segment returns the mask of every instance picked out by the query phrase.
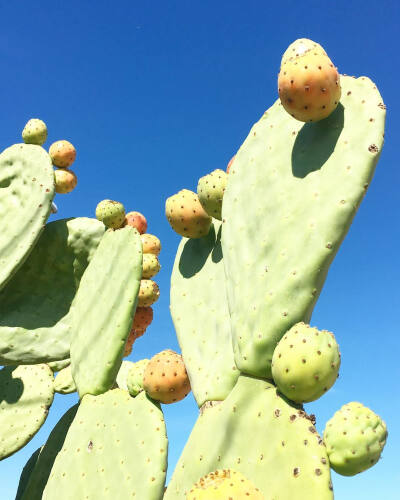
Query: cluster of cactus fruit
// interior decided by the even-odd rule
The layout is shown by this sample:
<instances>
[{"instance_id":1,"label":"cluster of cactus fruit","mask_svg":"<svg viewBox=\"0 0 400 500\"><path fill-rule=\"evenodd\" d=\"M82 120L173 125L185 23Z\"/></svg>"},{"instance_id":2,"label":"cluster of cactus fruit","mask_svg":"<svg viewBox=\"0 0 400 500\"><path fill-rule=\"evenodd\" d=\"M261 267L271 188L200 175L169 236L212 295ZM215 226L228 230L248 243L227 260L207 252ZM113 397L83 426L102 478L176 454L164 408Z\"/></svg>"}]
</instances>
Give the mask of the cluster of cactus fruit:
<instances>
[{"instance_id":1,"label":"cluster of cactus fruit","mask_svg":"<svg viewBox=\"0 0 400 500\"><path fill-rule=\"evenodd\" d=\"M283 56L278 81L279 100L262 115L225 171L218 169L198 180L197 193L185 189L166 200L166 216L173 229L182 236L171 277L171 311L182 355L168 349L135 363L126 360L136 339L144 334L153 319L152 305L159 297L159 287L152 279L159 271L160 240L147 232L147 219L139 212L126 213L122 203L105 199L96 207L96 218L63 219L46 224L55 192L71 192L77 181L70 169L76 151L68 141L56 141L48 153L41 147L47 137L47 126L39 119L30 120L23 131L24 144L13 145L0 155L0 231L0 363L4 366L0 372L0 459L6 458L29 442L45 421L55 392L65 394L77 391L80 399L58 422L45 444L32 455L22 473L16 499L135 498L146 500L252 499L256 500L333 499L330 468L343 475L355 475L377 463L388 436L384 421L362 403L346 403L327 424L322 438L315 428L315 417L306 413L302 404L318 399L335 384L340 368L340 350L333 333L310 326L310 318L330 266L372 178L383 143L385 108L376 86L367 78L341 77L323 48L312 40L300 39L291 44ZM168 443L161 405L182 400L192 389L200 414L168 485L165 490ZM23 225L9 225L5 216L12 209Z\"/></svg>"}]
</instances>

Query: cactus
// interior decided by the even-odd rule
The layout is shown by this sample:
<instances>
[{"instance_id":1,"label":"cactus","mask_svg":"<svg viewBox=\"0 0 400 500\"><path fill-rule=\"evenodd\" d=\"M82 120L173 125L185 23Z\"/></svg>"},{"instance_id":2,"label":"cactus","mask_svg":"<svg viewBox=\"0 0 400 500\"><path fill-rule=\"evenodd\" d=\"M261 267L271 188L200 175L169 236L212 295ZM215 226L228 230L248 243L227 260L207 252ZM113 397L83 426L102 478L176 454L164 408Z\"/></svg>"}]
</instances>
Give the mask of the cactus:
<instances>
[{"instance_id":1,"label":"cactus","mask_svg":"<svg viewBox=\"0 0 400 500\"><path fill-rule=\"evenodd\" d=\"M161 500L164 486L166 467L167 440L164 421L161 410L143 393L132 399L127 392L120 389L115 389L98 396L87 395L83 397L75 417L69 428L60 452L56 455L43 495L43 500L82 498L96 498L109 499L134 497L149 500ZM71 481L74 477L79 479Z\"/></svg>"},{"instance_id":2,"label":"cactus","mask_svg":"<svg viewBox=\"0 0 400 500\"><path fill-rule=\"evenodd\" d=\"M168 404L182 400L191 390L188 376L181 356L171 350L165 350L154 356L146 365L143 377L143 388L150 397L165 404Z\"/></svg>"},{"instance_id":3,"label":"cactus","mask_svg":"<svg viewBox=\"0 0 400 500\"><path fill-rule=\"evenodd\" d=\"M124 225L128 225L133 227L136 228L140 235L141 234L146 233L147 227L147 221L143 214L140 214L142 213L135 211L133 211L126 214L125 219Z\"/></svg>"},{"instance_id":4,"label":"cactus","mask_svg":"<svg viewBox=\"0 0 400 500\"><path fill-rule=\"evenodd\" d=\"M161 243L159 239L155 236L151 234L145 233L146 234L141 234L141 238L142 244L143 254L147 254L148 253L152 254L157 255L160 253L161 249Z\"/></svg>"},{"instance_id":5,"label":"cactus","mask_svg":"<svg viewBox=\"0 0 400 500\"><path fill-rule=\"evenodd\" d=\"M153 280L147 279L141 279L138 300L138 307L149 307L157 301L159 297L159 288L157 284Z\"/></svg>"},{"instance_id":6,"label":"cactus","mask_svg":"<svg viewBox=\"0 0 400 500\"><path fill-rule=\"evenodd\" d=\"M67 394L72 393L76 391L76 385L72 377L72 372L71 367L70 365L60 370L56 376L54 380L54 388L55 392L63 394Z\"/></svg>"},{"instance_id":7,"label":"cactus","mask_svg":"<svg viewBox=\"0 0 400 500\"><path fill-rule=\"evenodd\" d=\"M360 403L356 402L352 402L345 405L327 422L323 437L326 445L331 467L338 473L347 476L352 476L370 468L378 461L387 439L387 431L385 422L371 410Z\"/></svg>"},{"instance_id":8,"label":"cactus","mask_svg":"<svg viewBox=\"0 0 400 500\"><path fill-rule=\"evenodd\" d=\"M75 174L72 170L64 169L59 169L55 170L54 174L55 178L55 189L57 193L62 194L66 194L72 191L76 187L77 183L77 178Z\"/></svg>"},{"instance_id":9,"label":"cactus","mask_svg":"<svg viewBox=\"0 0 400 500\"><path fill-rule=\"evenodd\" d=\"M212 219L205 211L200 202L197 194L189 190L185 189L174 195L168 198L166 202L166 216L173 230L182 236L190 238L200 238L207 235L209 231Z\"/></svg>"},{"instance_id":10,"label":"cactus","mask_svg":"<svg viewBox=\"0 0 400 500\"><path fill-rule=\"evenodd\" d=\"M286 62L294 60L306 54L311 52L313 54L327 55L325 51L321 45L309 39L303 38L302 39L298 39L291 43L284 53L281 60L281 68Z\"/></svg>"},{"instance_id":11,"label":"cactus","mask_svg":"<svg viewBox=\"0 0 400 500\"><path fill-rule=\"evenodd\" d=\"M22 132L22 138L24 143L28 144L43 145L47 138L47 126L42 120L38 119L30 119L26 124Z\"/></svg>"},{"instance_id":12,"label":"cactus","mask_svg":"<svg viewBox=\"0 0 400 500\"><path fill-rule=\"evenodd\" d=\"M1 198L0 211L0 290L15 273L27 257L38 239L45 223L50 214L52 201L54 196L54 175L49 156L40 146L25 144L16 144L3 151L0 155L0 194Z\"/></svg>"},{"instance_id":13,"label":"cactus","mask_svg":"<svg viewBox=\"0 0 400 500\"><path fill-rule=\"evenodd\" d=\"M43 424L47 417L49 408L52 403L54 394L52 370L45 364L30 366L25 365L5 367L0 370L0 460L12 455L30 441Z\"/></svg>"},{"instance_id":14,"label":"cactus","mask_svg":"<svg viewBox=\"0 0 400 500\"><path fill-rule=\"evenodd\" d=\"M33 470L38 460L42 447L40 447L33 453L26 463L22 471L20 478L16 495L15 500L21 500L30 478Z\"/></svg>"},{"instance_id":15,"label":"cactus","mask_svg":"<svg viewBox=\"0 0 400 500\"><path fill-rule=\"evenodd\" d=\"M54 373L60 371L70 365L70 358L65 358L67 359L57 361L49 362L48 365L52 370Z\"/></svg>"},{"instance_id":16,"label":"cactus","mask_svg":"<svg viewBox=\"0 0 400 500\"><path fill-rule=\"evenodd\" d=\"M86 394L101 394L113 386L121 364L125 345L131 326L136 307L142 268L142 250L139 235L135 229L128 226L116 231L110 230L105 233L87 270L83 276L77 293L72 313L71 325L73 334L71 340L71 360L72 374L80 397ZM96 302L90 299L96 295ZM98 295L99 288L102 292Z\"/></svg>"},{"instance_id":17,"label":"cactus","mask_svg":"<svg viewBox=\"0 0 400 500\"><path fill-rule=\"evenodd\" d=\"M272 358L272 374L275 384L284 395L293 401L300 403L314 401L323 395L336 382L340 365L340 355L338 346L332 333L327 331L320 331L302 323L293 326L284 336L277 345Z\"/></svg>"},{"instance_id":18,"label":"cactus","mask_svg":"<svg viewBox=\"0 0 400 500\"><path fill-rule=\"evenodd\" d=\"M127 384L127 380L130 369L134 366L134 363L130 361L122 361L120 368L116 377L116 383L119 388L127 391L128 389Z\"/></svg>"},{"instance_id":19,"label":"cactus","mask_svg":"<svg viewBox=\"0 0 400 500\"><path fill-rule=\"evenodd\" d=\"M127 383L127 388L131 396L135 397L144 390L143 379L145 370L147 366L150 361L149 359L143 359L131 365L127 376L126 385Z\"/></svg>"},{"instance_id":20,"label":"cactus","mask_svg":"<svg viewBox=\"0 0 400 500\"><path fill-rule=\"evenodd\" d=\"M60 140L55 142L50 146L49 150L49 154L51 158L52 162L56 167L65 168L69 168L76 159L76 152L75 147L68 141L64 140Z\"/></svg>"},{"instance_id":21,"label":"cactus","mask_svg":"<svg viewBox=\"0 0 400 500\"><path fill-rule=\"evenodd\" d=\"M218 169L199 179L197 188L197 192L200 203L209 216L216 218L216 219L221 220L222 205L224 193L227 181L227 173L222 170Z\"/></svg>"},{"instance_id":22,"label":"cactus","mask_svg":"<svg viewBox=\"0 0 400 500\"><path fill-rule=\"evenodd\" d=\"M198 481L187 494L187 500L210 500L211 498L220 499L229 498L236 499L245 498L249 500L264 500L263 496L257 488L246 478L242 474L230 469L224 469L209 473Z\"/></svg>"},{"instance_id":23,"label":"cactus","mask_svg":"<svg viewBox=\"0 0 400 500\"><path fill-rule=\"evenodd\" d=\"M96 220L84 218L58 220L47 225L34 249L22 267L4 289L0 291L0 363L6 365L11 364L32 364L62 360L69 357L71 325L71 306L73 302L83 274L93 256L95 251L104 232L104 226Z\"/></svg>"},{"instance_id":24,"label":"cactus","mask_svg":"<svg viewBox=\"0 0 400 500\"><path fill-rule=\"evenodd\" d=\"M143 264L142 277L145 279L149 279L153 277L160 271L161 267L161 266L158 259L156 255L149 253L145 253L147 254L143 254Z\"/></svg>"},{"instance_id":25,"label":"cactus","mask_svg":"<svg viewBox=\"0 0 400 500\"><path fill-rule=\"evenodd\" d=\"M119 202L112 200L103 200L97 205L96 210L96 218L102 222L103 222L106 227L116 229L120 228L124 224L125 216L125 209L123 205Z\"/></svg>"}]
</instances>

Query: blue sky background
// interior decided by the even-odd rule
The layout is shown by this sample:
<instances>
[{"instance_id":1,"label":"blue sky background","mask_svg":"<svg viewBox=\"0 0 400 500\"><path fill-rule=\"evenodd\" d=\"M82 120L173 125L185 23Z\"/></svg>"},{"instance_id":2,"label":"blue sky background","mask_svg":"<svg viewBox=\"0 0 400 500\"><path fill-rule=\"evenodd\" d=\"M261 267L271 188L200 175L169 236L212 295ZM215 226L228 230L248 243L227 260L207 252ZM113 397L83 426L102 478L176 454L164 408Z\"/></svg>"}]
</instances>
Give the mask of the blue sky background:
<instances>
[{"instance_id":1,"label":"blue sky background","mask_svg":"<svg viewBox=\"0 0 400 500\"><path fill-rule=\"evenodd\" d=\"M160 258L163 268L157 277L162 297L154 307L155 319L145 336L135 344L131 361L151 356L165 348L178 349L169 310L169 279L179 238L170 228L164 214L165 199L182 188L195 189L199 177L217 168L224 168L245 138L251 126L277 98L276 79L282 53L294 39L305 36L321 43L342 73L371 77L378 86L388 107L386 141L376 175L350 231L333 264L311 324L334 331L342 352L341 376L331 392L305 409L317 415L317 427L321 432L327 420L343 404L355 399L371 407L387 421L390 436L381 461L372 469L351 479L333 475L336 499L394 500L399 492L394 478L398 474L399 424L399 284L399 141L400 125L398 48L399 10L397 1L317 1L289 2L206 0L201 2L174 0L149 2L92 0L63 2L43 0L39 2L0 2L0 36L1 86L0 143L2 149L20 140L20 134L27 119L40 116L49 127L48 147L55 140L68 139L77 147L77 159L73 168L78 177L78 188L70 195L56 195L59 212L56 217L94 216L96 204L105 197L122 201L128 210L139 210L149 219L148 231L159 236L164 246ZM59 417L76 401L76 396L56 396L46 424L25 448L0 464L0 500L13 500L22 467L33 451L43 443ZM170 442L170 474L198 415L192 395L181 403L164 407Z\"/></svg>"}]
</instances>

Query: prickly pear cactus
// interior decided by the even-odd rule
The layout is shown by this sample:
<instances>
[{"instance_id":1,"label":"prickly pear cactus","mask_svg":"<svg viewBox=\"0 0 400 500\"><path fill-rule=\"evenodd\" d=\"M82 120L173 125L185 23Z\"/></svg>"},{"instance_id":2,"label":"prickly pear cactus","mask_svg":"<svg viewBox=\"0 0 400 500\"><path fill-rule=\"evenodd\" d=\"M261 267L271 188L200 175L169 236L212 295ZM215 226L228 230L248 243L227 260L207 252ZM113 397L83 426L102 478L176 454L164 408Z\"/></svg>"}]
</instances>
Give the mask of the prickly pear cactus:
<instances>
[{"instance_id":1,"label":"prickly pear cactus","mask_svg":"<svg viewBox=\"0 0 400 500\"><path fill-rule=\"evenodd\" d=\"M62 394L67 394L72 393L76 391L76 385L72 377L72 372L71 367L70 365L60 370L57 374L54 380L54 388L55 392Z\"/></svg>"},{"instance_id":2,"label":"prickly pear cactus","mask_svg":"<svg viewBox=\"0 0 400 500\"><path fill-rule=\"evenodd\" d=\"M41 146L29 144L16 144L3 151L0 156L0 289L12 277L28 256L37 241L51 211L51 204L55 194L54 175L50 157Z\"/></svg>"}]
</instances>

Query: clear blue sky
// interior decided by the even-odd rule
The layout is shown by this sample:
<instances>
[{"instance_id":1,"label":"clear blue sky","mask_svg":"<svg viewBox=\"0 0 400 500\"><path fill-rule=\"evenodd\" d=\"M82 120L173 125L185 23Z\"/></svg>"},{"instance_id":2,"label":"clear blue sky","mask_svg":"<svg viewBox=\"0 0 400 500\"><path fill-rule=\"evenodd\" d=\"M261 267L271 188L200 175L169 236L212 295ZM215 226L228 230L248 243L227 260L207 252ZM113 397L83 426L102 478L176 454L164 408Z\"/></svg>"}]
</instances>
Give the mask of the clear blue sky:
<instances>
[{"instance_id":1,"label":"clear blue sky","mask_svg":"<svg viewBox=\"0 0 400 500\"><path fill-rule=\"evenodd\" d=\"M174 0L152 2L89 0L68 2L43 0L39 2L0 2L1 111L0 120L0 146L4 148L18 141L25 122L32 117L42 118L49 126L49 145L57 139L69 139L78 149L74 169L78 177L78 187L71 195L57 195L58 217L93 216L97 202L107 197L123 202L128 210L143 211L149 222L149 231L159 236L164 246L161 255L162 271L157 277L162 297L154 307L155 319L145 336L135 344L131 360L148 357L165 348L178 349L169 310L169 279L179 238L169 227L164 215L164 199L182 188L195 189L198 178L216 168L223 168L245 138L251 126L277 97L276 80L281 54L294 39L305 36L321 43L342 73L369 76L376 82L388 107L386 141L376 175L352 227L330 271L326 284L314 313L312 324L335 332L343 357L340 380L326 396L305 408L317 415L317 427L322 430L327 420L343 403L359 400L379 413L387 422L390 434L381 462L372 469L351 479L333 475L336 499L394 500L399 491L394 478L398 472L399 426L399 289L399 150L400 119L398 48L399 10L397 1L267 1L205 0L201 2ZM0 500L13 500L21 469L32 452L43 443L60 415L75 402L76 396L56 396L46 424L28 446L0 464ZM192 396L183 402L165 407L170 443L170 474L198 413Z\"/></svg>"}]
</instances>

